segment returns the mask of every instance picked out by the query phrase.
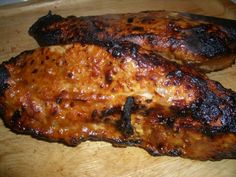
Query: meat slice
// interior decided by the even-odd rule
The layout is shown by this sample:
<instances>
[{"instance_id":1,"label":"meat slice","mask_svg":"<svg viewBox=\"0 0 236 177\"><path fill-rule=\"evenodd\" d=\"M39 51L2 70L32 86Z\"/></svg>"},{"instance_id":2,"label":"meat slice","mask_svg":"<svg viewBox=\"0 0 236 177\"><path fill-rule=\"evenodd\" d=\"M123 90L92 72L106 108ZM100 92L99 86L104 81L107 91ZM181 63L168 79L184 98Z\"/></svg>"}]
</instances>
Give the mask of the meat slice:
<instances>
[{"instance_id":1,"label":"meat slice","mask_svg":"<svg viewBox=\"0 0 236 177\"><path fill-rule=\"evenodd\" d=\"M223 69L233 64L236 58L236 21L185 13L164 11L149 11L147 12L120 14L112 14L97 16L93 16L79 17L71 16L64 18L58 15L52 15L51 13L41 18L30 28L29 32L38 42L42 46L76 43L76 42L93 44L97 42L105 41L110 42L119 41L117 42L128 41L137 44L146 49L157 52L166 58L173 60L181 64L189 65L206 72Z\"/></svg>"},{"instance_id":2,"label":"meat slice","mask_svg":"<svg viewBox=\"0 0 236 177\"><path fill-rule=\"evenodd\" d=\"M218 160L228 158L236 158L236 95L233 91L223 88L220 83L210 80L205 76L187 67L176 64L151 51L146 50L138 45L126 42L111 45L101 44L96 45L84 44L73 44L47 47L25 52L0 65L0 112L5 124L15 132L28 134L51 141L57 141L73 146L87 140L107 141L116 146L134 146L143 148L152 155L167 155L202 160Z\"/></svg>"}]
</instances>

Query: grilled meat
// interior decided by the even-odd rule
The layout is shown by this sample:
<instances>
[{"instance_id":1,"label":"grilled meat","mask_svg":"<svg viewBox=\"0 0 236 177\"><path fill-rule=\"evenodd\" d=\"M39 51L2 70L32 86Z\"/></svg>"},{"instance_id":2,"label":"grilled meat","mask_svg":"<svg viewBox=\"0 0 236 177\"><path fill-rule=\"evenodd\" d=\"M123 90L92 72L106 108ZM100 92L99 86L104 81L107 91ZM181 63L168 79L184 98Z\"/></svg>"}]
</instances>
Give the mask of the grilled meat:
<instances>
[{"instance_id":1,"label":"grilled meat","mask_svg":"<svg viewBox=\"0 0 236 177\"><path fill-rule=\"evenodd\" d=\"M16 132L30 134L35 137L43 138L52 141L59 141L73 146L87 140L101 140L109 142L116 146L132 146L141 147L153 155L167 155L202 160L218 160L226 158L236 158L236 93L223 87L220 83L210 80L205 76L188 67L176 64L151 51L129 42L107 44L106 43L88 44L75 44L47 47L25 52L0 65L0 105L1 115L6 125Z\"/></svg>"},{"instance_id":2,"label":"grilled meat","mask_svg":"<svg viewBox=\"0 0 236 177\"><path fill-rule=\"evenodd\" d=\"M234 63L236 56L236 21L204 16L185 13L162 11L151 11L149 12L123 14L113 14L98 16L77 17L71 16L64 18L58 15L52 15L51 13L41 18L30 28L29 32L38 42L42 46L76 43L77 42L94 44L94 42L109 41L119 41L117 42L128 41L137 44L146 49L155 51L167 58L171 60L174 60L180 64L187 64L207 72L222 69L227 67Z\"/></svg>"}]
</instances>

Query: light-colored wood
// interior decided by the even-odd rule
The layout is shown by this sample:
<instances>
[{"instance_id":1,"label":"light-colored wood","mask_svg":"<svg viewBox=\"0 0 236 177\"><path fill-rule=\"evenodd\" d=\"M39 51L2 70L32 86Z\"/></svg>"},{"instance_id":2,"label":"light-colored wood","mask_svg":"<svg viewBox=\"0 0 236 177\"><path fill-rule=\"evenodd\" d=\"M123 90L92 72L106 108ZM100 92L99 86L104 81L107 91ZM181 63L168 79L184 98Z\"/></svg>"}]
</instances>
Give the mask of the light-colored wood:
<instances>
[{"instance_id":1,"label":"light-colored wood","mask_svg":"<svg viewBox=\"0 0 236 177\"><path fill-rule=\"evenodd\" d=\"M114 148L109 143L101 142L85 142L76 147L68 147L61 144L44 142L25 135L18 135L12 132L0 122L0 177L62 177L66 176L70 177L83 176L164 176L177 177L187 176L196 177L200 176L213 177L231 177L236 176L236 160L224 160L217 162L204 162L172 157L153 157L141 149L132 147L126 148ZM227 0L220 1L216 0L209 1L187 0L166 0L164 1L150 0L143 1L139 0L99 0L80 0L76 1L69 0L65 1L42 2L38 3L0 7L0 60L2 61L18 54L22 51L32 49L38 47L36 43L27 33L29 26L39 17L46 14L50 10L63 16L72 15L92 15L123 12L136 12L146 10L157 10L161 9L190 12L221 17L233 19L236 19L236 5ZM225 70L209 74L210 78L219 81L226 87L236 90L236 66L235 65Z\"/></svg>"}]
</instances>

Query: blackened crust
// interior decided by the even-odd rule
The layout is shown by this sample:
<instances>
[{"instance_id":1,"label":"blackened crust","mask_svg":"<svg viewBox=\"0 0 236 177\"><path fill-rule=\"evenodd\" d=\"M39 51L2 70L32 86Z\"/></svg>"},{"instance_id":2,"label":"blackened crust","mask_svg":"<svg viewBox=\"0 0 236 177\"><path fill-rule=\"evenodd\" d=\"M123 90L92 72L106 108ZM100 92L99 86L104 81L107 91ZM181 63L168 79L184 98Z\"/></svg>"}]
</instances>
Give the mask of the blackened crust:
<instances>
[{"instance_id":1,"label":"blackened crust","mask_svg":"<svg viewBox=\"0 0 236 177\"><path fill-rule=\"evenodd\" d=\"M235 20L225 19L215 17L199 15L197 14L185 13L181 13L181 15L182 15L189 18L193 20L201 20L207 22L213 23L224 27L226 31L230 36L232 38L235 40L236 40L236 22Z\"/></svg>"},{"instance_id":2,"label":"blackened crust","mask_svg":"<svg viewBox=\"0 0 236 177\"><path fill-rule=\"evenodd\" d=\"M203 132L207 135L211 136L216 134L217 133L230 132L235 133L236 131L236 105L233 96L234 93L230 94L225 94L225 96L220 97L215 93L210 90L206 85L207 83L203 80L199 78L192 78L192 81L196 83L201 90L203 97L198 100L195 102L190 106L193 118L201 120L204 125L205 123L205 126ZM218 119L219 115L221 117L220 121L222 125L220 126L212 126L206 125L210 122L213 122ZM217 88L223 93L231 93L231 91L221 87L222 88ZM219 83L215 82L216 85L219 85ZM225 106L220 106L223 105Z\"/></svg>"},{"instance_id":3,"label":"blackened crust","mask_svg":"<svg viewBox=\"0 0 236 177\"><path fill-rule=\"evenodd\" d=\"M184 41L185 41L187 47L195 53L198 53L206 57L211 58L229 53L230 53L230 49L228 45L226 40L213 33L209 32L209 30L213 27L208 25L200 25L185 31L191 35L187 35Z\"/></svg>"},{"instance_id":4,"label":"blackened crust","mask_svg":"<svg viewBox=\"0 0 236 177\"><path fill-rule=\"evenodd\" d=\"M29 32L30 35L34 36L36 40L37 40L40 45L49 44L47 45L52 45L58 43L59 43L60 34L61 34L60 30L56 29L51 31L50 33L44 32L43 27L48 26L53 23L61 21L63 19L61 16L57 15L52 15L50 10L49 13L47 15L40 18L37 21L34 25L30 27ZM33 35L36 34L38 35Z\"/></svg>"}]
</instances>

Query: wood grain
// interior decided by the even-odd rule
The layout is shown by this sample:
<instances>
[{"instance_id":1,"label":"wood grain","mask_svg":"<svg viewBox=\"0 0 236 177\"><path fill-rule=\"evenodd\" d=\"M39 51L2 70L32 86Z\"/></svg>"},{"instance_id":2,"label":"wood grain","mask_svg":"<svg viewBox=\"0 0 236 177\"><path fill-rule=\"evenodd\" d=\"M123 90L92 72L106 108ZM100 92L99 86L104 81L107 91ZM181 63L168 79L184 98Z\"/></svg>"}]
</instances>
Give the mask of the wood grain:
<instances>
[{"instance_id":1,"label":"wood grain","mask_svg":"<svg viewBox=\"0 0 236 177\"><path fill-rule=\"evenodd\" d=\"M114 148L110 144L103 142L85 142L74 148L56 143L50 143L35 139L29 136L16 134L12 132L4 126L2 121L0 121L0 177L45 177L43 176L57 177L70 176L68 177L85 176L167 176L173 177L184 176L199 177L197 176L218 177L232 177L236 176L236 160L224 160L217 162L204 162L172 157L152 157L142 149L130 147L126 148ZM70 0L64 1L57 1L29 3L10 6L0 7L0 60L2 61L18 54L23 51L38 47L37 43L27 34L29 26L39 17L46 14L50 10L63 16L72 15L80 16L83 15L91 15L126 12L136 12L146 10L158 10L162 9L189 12L233 19L236 19L236 5L227 0L211 0L207 1L185 0L167 0L163 1L153 0L102 0L82 0L74 1ZM222 71L212 73L208 74L210 78L219 81L226 87L236 90L236 66L235 65Z\"/></svg>"}]
</instances>

